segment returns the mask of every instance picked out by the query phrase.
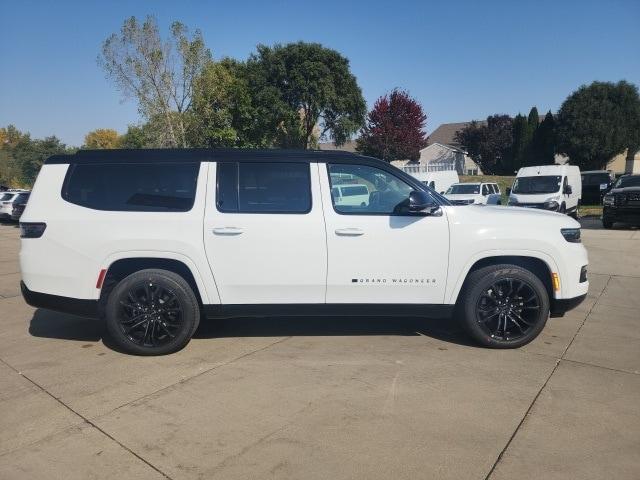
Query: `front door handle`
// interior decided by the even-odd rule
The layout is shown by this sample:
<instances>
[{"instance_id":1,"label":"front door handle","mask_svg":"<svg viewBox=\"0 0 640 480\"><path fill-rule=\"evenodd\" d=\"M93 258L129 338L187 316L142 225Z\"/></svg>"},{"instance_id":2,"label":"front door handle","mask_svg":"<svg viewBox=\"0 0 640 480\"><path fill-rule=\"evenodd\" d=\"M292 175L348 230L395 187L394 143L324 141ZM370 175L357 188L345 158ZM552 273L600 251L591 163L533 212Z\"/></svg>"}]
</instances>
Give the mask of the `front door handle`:
<instances>
[{"instance_id":1,"label":"front door handle","mask_svg":"<svg viewBox=\"0 0 640 480\"><path fill-rule=\"evenodd\" d=\"M337 229L336 228L335 233L340 236L360 236L364 234L364 231L358 228L343 228L341 229Z\"/></svg>"},{"instance_id":2,"label":"front door handle","mask_svg":"<svg viewBox=\"0 0 640 480\"><path fill-rule=\"evenodd\" d=\"M219 235L225 235L230 236L239 235L243 233L243 229L242 228L232 227L217 227L212 230L214 234Z\"/></svg>"}]
</instances>

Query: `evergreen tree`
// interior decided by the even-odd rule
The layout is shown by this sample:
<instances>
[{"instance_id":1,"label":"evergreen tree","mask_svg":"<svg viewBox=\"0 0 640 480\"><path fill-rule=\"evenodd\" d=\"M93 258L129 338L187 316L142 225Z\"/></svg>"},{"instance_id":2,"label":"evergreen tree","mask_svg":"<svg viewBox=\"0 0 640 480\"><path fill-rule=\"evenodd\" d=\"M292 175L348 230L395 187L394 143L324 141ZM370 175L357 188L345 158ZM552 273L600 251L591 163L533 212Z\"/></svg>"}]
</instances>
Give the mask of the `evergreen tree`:
<instances>
[{"instance_id":1,"label":"evergreen tree","mask_svg":"<svg viewBox=\"0 0 640 480\"><path fill-rule=\"evenodd\" d=\"M555 163L555 154L557 142L555 131L555 120L550 110L546 115L544 119L540 124L535 133L532 142L532 151L537 165L551 165Z\"/></svg>"},{"instance_id":2,"label":"evergreen tree","mask_svg":"<svg viewBox=\"0 0 640 480\"><path fill-rule=\"evenodd\" d=\"M508 169L508 173L512 173L517 172L518 169L525 164L525 161L530 142L530 137L528 120L524 115L519 114L514 118L512 132L512 148L511 163Z\"/></svg>"}]
</instances>

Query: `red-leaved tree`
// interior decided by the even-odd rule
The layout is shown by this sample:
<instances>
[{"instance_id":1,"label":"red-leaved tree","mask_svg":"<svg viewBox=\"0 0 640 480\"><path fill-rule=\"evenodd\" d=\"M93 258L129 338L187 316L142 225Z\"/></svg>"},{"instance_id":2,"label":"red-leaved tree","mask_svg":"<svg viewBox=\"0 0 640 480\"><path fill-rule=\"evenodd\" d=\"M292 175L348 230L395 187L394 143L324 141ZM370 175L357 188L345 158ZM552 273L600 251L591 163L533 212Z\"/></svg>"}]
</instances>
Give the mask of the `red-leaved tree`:
<instances>
[{"instance_id":1,"label":"red-leaved tree","mask_svg":"<svg viewBox=\"0 0 640 480\"><path fill-rule=\"evenodd\" d=\"M388 161L402 159L419 160L420 150L426 146L427 142L426 135L424 131L427 117L422 108L421 104L410 96L406 91L395 89L390 93L379 98L375 103L373 108L368 114L366 124L357 140L357 150L363 154L373 156Z\"/></svg>"}]
</instances>

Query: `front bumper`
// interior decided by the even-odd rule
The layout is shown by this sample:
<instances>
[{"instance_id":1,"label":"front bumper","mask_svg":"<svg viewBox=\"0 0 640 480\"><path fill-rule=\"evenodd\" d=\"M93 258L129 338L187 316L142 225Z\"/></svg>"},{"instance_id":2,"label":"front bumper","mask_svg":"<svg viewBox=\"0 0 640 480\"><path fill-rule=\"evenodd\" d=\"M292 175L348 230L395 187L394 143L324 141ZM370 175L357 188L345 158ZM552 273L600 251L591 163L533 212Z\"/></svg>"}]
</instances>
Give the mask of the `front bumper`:
<instances>
[{"instance_id":1,"label":"front bumper","mask_svg":"<svg viewBox=\"0 0 640 480\"><path fill-rule=\"evenodd\" d=\"M587 295L586 293L577 297L565 299L552 299L550 313L550 317L555 318L564 316L566 312L575 308L581 304L584 300Z\"/></svg>"},{"instance_id":2,"label":"front bumper","mask_svg":"<svg viewBox=\"0 0 640 480\"><path fill-rule=\"evenodd\" d=\"M22 295L27 304L33 307L46 309L85 317L98 318L98 301L94 300L78 299L30 291L23 281L20 283Z\"/></svg>"},{"instance_id":3,"label":"front bumper","mask_svg":"<svg viewBox=\"0 0 640 480\"><path fill-rule=\"evenodd\" d=\"M605 206L603 209L603 218L610 221L628 223L636 225L640 225L640 207L636 206Z\"/></svg>"}]
</instances>

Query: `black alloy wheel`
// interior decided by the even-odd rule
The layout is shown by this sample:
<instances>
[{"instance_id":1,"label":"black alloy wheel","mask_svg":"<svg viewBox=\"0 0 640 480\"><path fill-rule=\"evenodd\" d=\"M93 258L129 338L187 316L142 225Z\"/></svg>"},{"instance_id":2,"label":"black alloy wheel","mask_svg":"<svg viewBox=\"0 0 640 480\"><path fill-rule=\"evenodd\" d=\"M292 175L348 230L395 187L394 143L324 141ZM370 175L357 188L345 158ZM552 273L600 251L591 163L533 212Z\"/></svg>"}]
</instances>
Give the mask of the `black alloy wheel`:
<instances>
[{"instance_id":1,"label":"black alloy wheel","mask_svg":"<svg viewBox=\"0 0 640 480\"><path fill-rule=\"evenodd\" d=\"M458 300L456 314L463 327L472 338L482 345L494 348L516 348L528 343L537 337L544 327L549 316L550 302L547 288L537 274L522 266L510 264L498 264L477 269L468 275Z\"/></svg>"},{"instance_id":2,"label":"black alloy wheel","mask_svg":"<svg viewBox=\"0 0 640 480\"><path fill-rule=\"evenodd\" d=\"M133 273L116 284L109 294L105 310L105 321L111 337L120 349L126 352L141 355L161 355L177 351L186 345L197 328L200 317L200 308L196 297L188 282L181 276L171 271L148 269Z\"/></svg>"},{"instance_id":3,"label":"black alloy wheel","mask_svg":"<svg viewBox=\"0 0 640 480\"><path fill-rule=\"evenodd\" d=\"M493 339L509 341L521 338L527 334L537 321L541 307L538 295L534 289L525 281L519 279L507 277L498 280L491 284L483 293L478 300L476 308L476 319L481 329Z\"/></svg>"},{"instance_id":4,"label":"black alloy wheel","mask_svg":"<svg viewBox=\"0 0 640 480\"><path fill-rule=\"evenodd\" d=\"M135 285L128 291L124 300L120 300L119 324L122 331L133 343L146 347L158 347L166 344L176 337L183 322L183 310L175 292L150 280L141 282Z\"/></svg>"}]
</instances>

